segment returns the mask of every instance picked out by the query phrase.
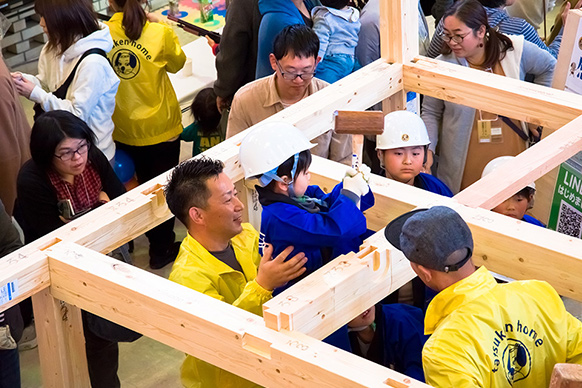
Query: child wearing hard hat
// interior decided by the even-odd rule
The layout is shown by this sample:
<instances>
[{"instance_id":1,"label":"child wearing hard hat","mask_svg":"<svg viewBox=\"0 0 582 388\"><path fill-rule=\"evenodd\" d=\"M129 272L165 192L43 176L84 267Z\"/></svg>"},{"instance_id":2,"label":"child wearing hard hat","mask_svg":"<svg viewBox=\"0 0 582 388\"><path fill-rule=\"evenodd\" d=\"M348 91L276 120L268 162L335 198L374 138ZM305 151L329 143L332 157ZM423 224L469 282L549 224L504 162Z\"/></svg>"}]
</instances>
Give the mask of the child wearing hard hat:
<instances>
[{"instance_id":1,"label":"child wearing hard hat","mask_svg":"<svg viewBox=\"0 0 582 388\"><path fill-rule=\"evenodd\" d=\"M534 198L536 189L534 181L508 199L492 209L492 211L533 224L538 226L545 227L545 226L542 222L531 216L526 214L527 211L533 208ZM482 177L486 176L508 161L514 158L513 156L501 156L490 161L485 167L482 173Z\"/></svg>"},{"instance_id":2,"label":"child wearing hard hat","mask_svg":"<svg viewBox=\"0 0 582 388\"><path fill-rule=\"evenodd\" d=\"M246 179L257 178L259 183L256 187L262 207L261 226L260 230L265 243L272 244L276 255L290 245L295 247L294 252L304 252L307 259L305 277L339 255L358 250L367 231L366 219L362 212L374 205L374 198L367 183L371 171L364 165L357 171L349 169L342 183L335 186L331 193L326 194L317 186L310 186L309 167L311 163L310 149L315 146L293 125L281 122L272 122L257 126L244 139L240 147L239 157Z\"/></svg>"},{"instance_id":3,"label":"child wearing hard hat","mask_svg":"<svg viewBox=\"0 0 582 388\"><path fill-rule=\"evenodd\" d=\"M379 160L388 178L448 197L452 197L453 193L444 183L434 176L421 172L426 159L426 155L430 142L424 121L417 115L408 111L394 111L385 116L383 133L376 138L376 148Z\"/></svg>"}]
</instances>

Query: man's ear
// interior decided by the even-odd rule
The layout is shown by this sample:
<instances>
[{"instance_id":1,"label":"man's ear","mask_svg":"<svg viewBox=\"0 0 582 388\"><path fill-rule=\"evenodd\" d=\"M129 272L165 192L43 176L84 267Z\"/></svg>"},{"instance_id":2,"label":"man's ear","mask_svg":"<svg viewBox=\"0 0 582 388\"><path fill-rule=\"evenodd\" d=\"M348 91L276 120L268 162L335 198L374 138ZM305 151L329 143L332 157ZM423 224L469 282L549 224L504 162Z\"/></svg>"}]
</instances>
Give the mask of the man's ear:
<instances>
[{"instance_id":1,"label":"man's ear","mask_svg":"<svg viewBox=\"0 0 582 388\"><path fill-rule=\"evenodd\" d=\"M317 56L316 58L315 65L315 69L319 63L320 62L322 58L321 56Z\"/></svg>"},{"instance_id":2,"label":"man's ear","mask_svg":"<svg viewBox=\"0 0 582 388\"><path fill-rule=\"evenodd\" d=\"M277 66L276 59L275 55L272 53L269 54L269 59L272 69L276 72L278 68Z\"/></svg>"},{"instance_id":3,"label":"man's ear","mask_svg":"<svg viewBox=\"0 0 582 388\"><path fill-rule=\"evenodd\" d=\"M424 266L411 262L411 266L413 270L421 280L424 284L429 284L432 279L432 272Z\"/></svg>"},{"instance_id":4,"label":"man's ear","mask_svg":"<svg viewBox=\"0 0 582 388\"><path fill-rule=\"evenodd\" d=\"M189 210L189 217L190 221L194 224L200 224L204 223L204 215L200 208L195 207L191 207Z\"/></svg>"}]
</instances>

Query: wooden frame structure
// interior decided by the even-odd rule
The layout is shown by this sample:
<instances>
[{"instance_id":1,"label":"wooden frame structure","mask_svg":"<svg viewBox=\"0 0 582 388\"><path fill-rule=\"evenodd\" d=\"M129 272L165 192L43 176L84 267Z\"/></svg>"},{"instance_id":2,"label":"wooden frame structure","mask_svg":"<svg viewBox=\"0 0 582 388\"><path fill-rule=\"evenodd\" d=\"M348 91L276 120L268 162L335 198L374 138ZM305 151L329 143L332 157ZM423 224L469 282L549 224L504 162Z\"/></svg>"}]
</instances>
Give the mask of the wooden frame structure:
<instances>
[{"instance_id":1,"label":"wooden frame structure","mask_svg":"<svg viewBox=\"0 0 582 388\"><path fill-rule=\"evenodd\" d=\"M380 231L366 241L361 252L341 256L264 305L264 319L103 255L171 217L161 190L167 178L167 172L0 260L0 311L32 295L34 305L44 387L89 387L79 309L90 311L265 386L378 387L420 387L424 384L318 341L415 276L401 253L389 245ZM413 91L545 126L557 131L452 199L439 196L374 175L370 185L376 197L376 205L366 213L369 227L378 230L404 211L441 204L455 208L468 223L474 235L476 263L515 279L535 278L548 281L563 295L582 301L582 241L487 211L532 181L536 180L582 148L582 97L417 56L417 9L410 0L383 0L381 4L381 29L383 58L268 119L291 122L312 138L330 129L335 109L362 110L384 99L388 109L403 107L404 91ZM238 148L245 131L204 153L225 163L225 172L237 183L243 176L238 160ZM342 178L344 168L336 163L315 157L311 168L312 182L328 189Z\"/></svg>"}]
</instances>

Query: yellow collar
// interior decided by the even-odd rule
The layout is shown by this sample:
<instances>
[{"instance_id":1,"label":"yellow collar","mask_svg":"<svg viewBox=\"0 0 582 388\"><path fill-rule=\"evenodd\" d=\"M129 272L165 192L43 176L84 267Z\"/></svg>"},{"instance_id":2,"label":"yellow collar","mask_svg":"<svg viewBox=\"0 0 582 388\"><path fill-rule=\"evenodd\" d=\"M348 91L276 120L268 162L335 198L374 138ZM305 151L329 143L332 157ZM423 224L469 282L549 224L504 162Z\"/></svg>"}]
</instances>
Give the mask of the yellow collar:
<instances>
[{"instance_id":1,"label":"yellow collar","mask_svg":"<svg viewBox=\"0 0 582 388\"><path fill-rule=\"evenodd\" d=\"M488 292L497 285L496 281L485 267L482 266L469 276L455 283L437 294L428 306L425 318L425 334L429 335L433 333L443 320L452 313L464 305L476 299L482 295Z\"/></svg>"}]
</instances>

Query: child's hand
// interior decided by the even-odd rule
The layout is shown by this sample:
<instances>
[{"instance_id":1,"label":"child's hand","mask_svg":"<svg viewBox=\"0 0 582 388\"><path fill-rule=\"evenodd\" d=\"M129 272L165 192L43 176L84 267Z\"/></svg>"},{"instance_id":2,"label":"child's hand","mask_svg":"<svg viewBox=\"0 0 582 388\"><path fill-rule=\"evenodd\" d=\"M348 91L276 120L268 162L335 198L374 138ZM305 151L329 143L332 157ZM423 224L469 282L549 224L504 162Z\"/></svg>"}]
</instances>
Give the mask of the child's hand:
<instances>
[{"instance_id":1,"label":"child's hand","mask_svg":"<svg viewBox=\"0 0 582 388\"><path fill-rule=\"evenodd\" d=\"M258 284L265 289L271 291L278 287L284 286L288 282L302 275L307 270L304 266L307 261L304 253L299 253L289 260L285 261L287 257L293 250L293 246L289 246L275 258L271 260L273 250L273 246L269 244L264 248L256 279L255 279Z\"/></svg>"},{"instance_id":2,"label":"child's hand","mask_svg":"<svg viewBox=\"0 0 582 388\"><path fill-rule=\"evenodd\" d=\"M369 191L369 187L365 179L363 174L359 172L352 176L348 175L353 169L349 169L347 174L343 181L343 188L351 192L360 197L366 195Z\"/></svg>"},{"instance_id":3,"label":"child's hand","mask_svg":"<svg viewBox=\"0 0 582 388\"><path fill-rule=\"evenodd\" d=\"M213 48L216 43L216 42L207 35L205 37L207 40L208 45L212 48Z\"/></svg>"},{"instance_id":4,"label":"child's hand","mask_svg":"<svg viewBox=\"0 0 582 388\"><path fill-rule=\"evenodd\" d=\"M361 164L359 167L359 171L362 175L367 184L368 183L369 183L371 176L371 168L364 164Z\"/></svg>"}]
</instances>

